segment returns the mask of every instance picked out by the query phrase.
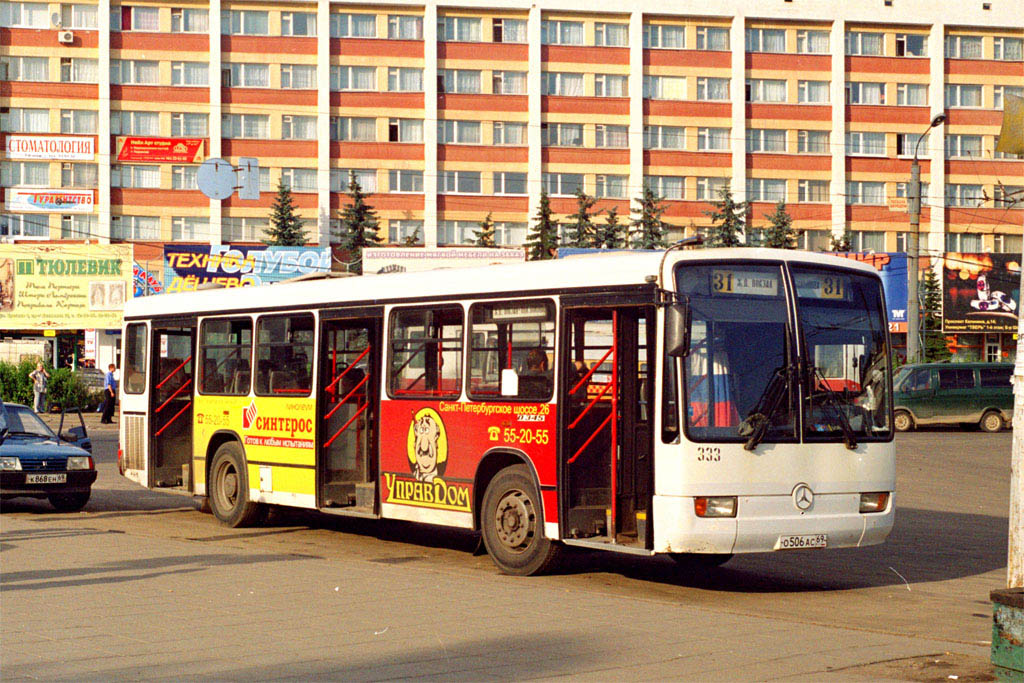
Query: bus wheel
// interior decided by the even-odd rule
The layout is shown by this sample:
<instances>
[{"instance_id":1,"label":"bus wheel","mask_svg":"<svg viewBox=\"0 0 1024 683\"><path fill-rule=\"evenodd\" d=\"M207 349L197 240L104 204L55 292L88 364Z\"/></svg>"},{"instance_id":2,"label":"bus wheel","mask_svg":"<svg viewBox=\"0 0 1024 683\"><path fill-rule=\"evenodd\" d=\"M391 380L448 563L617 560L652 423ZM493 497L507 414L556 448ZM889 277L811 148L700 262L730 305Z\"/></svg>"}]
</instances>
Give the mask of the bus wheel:
<instances>
[{"instance_id":1,"label":"bus wheel","mask_svg":"<svg viewBox=\"0 0 1024 683\"><path fill-rule=\"evenodd\" d=\"M524 465L516 465L500 471L487 486L482 503L482 537L488 552L495 563L503 572L514 575L532 575L545 571L554 561L560 546L543 536L543 520L541 516L540 497L528 468Z\"/></svg>"},{"instance_id":2,"label":"bus wheel","mask_svg":"<svg viewBox=\"0 0 1024 683\"><path fill-rule=\"evenodd\" d=\"M213 514L222 522L231 527L246 527L258 522L263 512L263 506L248 501L248 486L242 451L237 442L228 442L221 445L215 453L210 470L209 483L209 499Z\"/></svg>"},{"instance_id":3,"label":"bus wheel","mask_svg":"<svg viewBox=\"0 0 1024 683\"><path fill-rule=\"evenodd\" d=\"M1005 425L1002 417L998 411L987 411L982 417L979 423L981 429L986 432L993 433L1001 431Z\"/></svg>"},{"instance_id":4,"label":"bus wheel","mask_svg":"<svg viewBox=\"0 0 1024 683\"><path fill-rule=\"evenodd\" d=\"M897 410L894 415L894 426L896 431L903 432L910 431L913 427L913 420L911 416L907 411L901 410Z\"/></svg>"}]
</instances>

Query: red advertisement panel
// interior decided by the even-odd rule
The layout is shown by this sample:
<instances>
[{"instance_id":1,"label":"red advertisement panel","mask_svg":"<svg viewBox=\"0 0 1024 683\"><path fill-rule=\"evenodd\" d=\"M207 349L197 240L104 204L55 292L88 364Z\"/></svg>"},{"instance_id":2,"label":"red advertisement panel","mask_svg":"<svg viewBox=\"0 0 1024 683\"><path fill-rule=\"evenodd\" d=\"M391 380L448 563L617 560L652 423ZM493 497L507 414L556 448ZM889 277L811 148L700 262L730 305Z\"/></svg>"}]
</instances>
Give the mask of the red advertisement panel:
<instances>
[{"instance_id":1,"label":"red advertisement panel","mask_svg":"<svg viewBox=\"0 0 1024 683\"><path fill-rule=\"evenodd\" d=\"M116 139L117 161L161 162L200 163L203 159L204 139L143 137L131 136L118 136Z\"/></svg>"}]
</instances>

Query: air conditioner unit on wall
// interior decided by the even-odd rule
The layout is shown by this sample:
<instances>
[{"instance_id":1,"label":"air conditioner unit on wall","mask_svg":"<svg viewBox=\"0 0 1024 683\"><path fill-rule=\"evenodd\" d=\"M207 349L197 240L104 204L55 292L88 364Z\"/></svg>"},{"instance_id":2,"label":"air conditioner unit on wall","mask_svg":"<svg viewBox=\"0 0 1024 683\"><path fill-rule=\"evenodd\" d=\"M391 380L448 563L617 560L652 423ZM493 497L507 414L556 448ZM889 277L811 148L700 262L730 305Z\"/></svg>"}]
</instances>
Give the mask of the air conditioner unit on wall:
<instances>
[{"instance_id":1,"label":"air conditioner unit on wall","mask_svg":"<svg viewBox=\"0 0 1024 683\"><path fill-rule=\"evenodd\" d=\"M58 31L58 42L64 44L68 44L73 43L74 39L74 32L66 30Z\"/></svg>"}]
</instances>

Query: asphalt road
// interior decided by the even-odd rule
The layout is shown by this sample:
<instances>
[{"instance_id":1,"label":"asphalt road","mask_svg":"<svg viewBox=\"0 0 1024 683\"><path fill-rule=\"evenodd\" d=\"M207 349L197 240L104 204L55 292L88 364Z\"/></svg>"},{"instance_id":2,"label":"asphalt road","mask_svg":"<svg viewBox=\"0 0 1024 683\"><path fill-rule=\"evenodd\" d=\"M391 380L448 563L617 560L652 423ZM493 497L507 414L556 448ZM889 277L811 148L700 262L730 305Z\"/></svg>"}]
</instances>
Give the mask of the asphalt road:
<instances>
[{"instance_id":1,"label":"asphalt road","mask_svg":"<svg viewBox=\"0 0 1024 683\"><path fill-rule=\"evenodd\" d=\"M5 500L0 521L0 594L6 614L0 625L0 656L7 664L5 678L88 674L90 667L40 667L37 657L13 656L19 642L31 647L33 627L12 623L11 614L31 614L21 589L31 585L35 592L79 590L45 572L46 563L26 554L33 530L52 529L46 548L62 552L62 535L94 534L91 546L68 543L63 564L96 573L87 586L102 584L105 571L96 569L87 549L114 533L126 541L104 552L126 554L111 561L152 554L156 559L116 567L153 571L146 581L151 590L164 590L163 570L194 572L189 596L177 600L206 602L212 589L201 579L211 566L255 556L263 563L311 562L338 581L369 566L368 582L387 595L430 578L434 586L451 584L451 593L417 597L429 603L459 601L464 586L467 607L498 616L506 599L537 607L525 621L510 614L492 633L473 632L499 639L535 633L541 616L566 626L594 628L610 615L594 612L598 604L631 620L636 642L624 642L599 630L586 636L604 657L539 665L535 660L503 674L484 667L457 676L458 668L412 669L427 677L508 678L575 676L594 679L619 678L636 669L642 678L760 679L812 675L846 679L961 680L988 680L987 654L991 635L990 591L1004 586L1011 435L943 430L897 436L897 522L886 544L864 549L794 551L737 557L716 571L680 571L672 560L573 551L557 574L523 579L500 576L486 555L476 554L476 537L460 531L276 510L262 528L233 530L221 526L186 496L144 490L117 475L115 431L92 429L99 478L84 512L58 516L45 501ZM734 666L724 663L721 648L696 648L677 664L670 657L655 667L635 669L654 653L649 640L667 621L685 614L693 632L713 634L748 654ZM403 669L313 667L305 658L303 667L263 669L261 677L284 674L371 679L414 675ZM430 618L432 633L462 634L467 625L443 609ZM137 669L130 662L126 668L94 668L102 677L147 677L187 672ZM205 673L232 678L253 672L213 658ZM268 570L280 581L311 582L319 569L306 576ZM92 606L94 616L117 617L117 604ZM160 614L145 614L137 623L144 629L160 624ZM175 560L159 559L163 548L175 548ZM645 616L662 615L662 621L641 626ZM296 609L320 613L315 602ZM277 664L285 666L291 653L285 650ZM255 570L240 568L247 581Z\"/></svg>"}]
</instances>

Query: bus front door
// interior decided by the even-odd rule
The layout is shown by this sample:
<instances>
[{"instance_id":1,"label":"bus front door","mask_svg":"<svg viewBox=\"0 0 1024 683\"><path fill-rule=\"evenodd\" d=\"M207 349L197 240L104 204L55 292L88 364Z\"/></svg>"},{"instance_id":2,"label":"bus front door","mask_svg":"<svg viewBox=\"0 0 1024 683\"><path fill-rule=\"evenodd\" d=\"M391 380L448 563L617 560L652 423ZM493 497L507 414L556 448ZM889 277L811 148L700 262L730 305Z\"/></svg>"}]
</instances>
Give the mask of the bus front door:
<instances>
[{"instance_id":1,"label":"bus front door","mask_svg":"<svg viewBox=\"0 0 1024 683\"><path fill-rule=\"evenodd\" d=\"M152 326L152 364L150 394L151 459L149 480L152 487L179 487L193 491L193 479L189 470L192 460L192 402L194 390L194 360L195 322L172 326Z\"/></svg>"},{"instance_id":2,"label":"bus front door","mask_svg":"<svg viewBox=\"0 0 1024 683\"><path fill-rule=\"evenodd\" d=\"M567 307L563 327L563 361L561 389L561 464L563 537L615 543L643 548L650 547L650 526L647 522L650 510L653 476L651 412L652 387L648 378L654 345L653 308L641 306L615 306L607 307Z\"/></svg>"},{"instance_id":3,"label":"bus front door","mask_svg":"<svg viewBox=\"0 0 1024 683\"><path fill-rule=\"evenodd\" d=\"M325 509L344 508L370 514L375 513L375 491L377 456L377 432L380 344L381 316L368 318L323 319L321 331L322 349L319 395L318 463L319 493L318 507Z\"/></svg>"}]
</instances>

